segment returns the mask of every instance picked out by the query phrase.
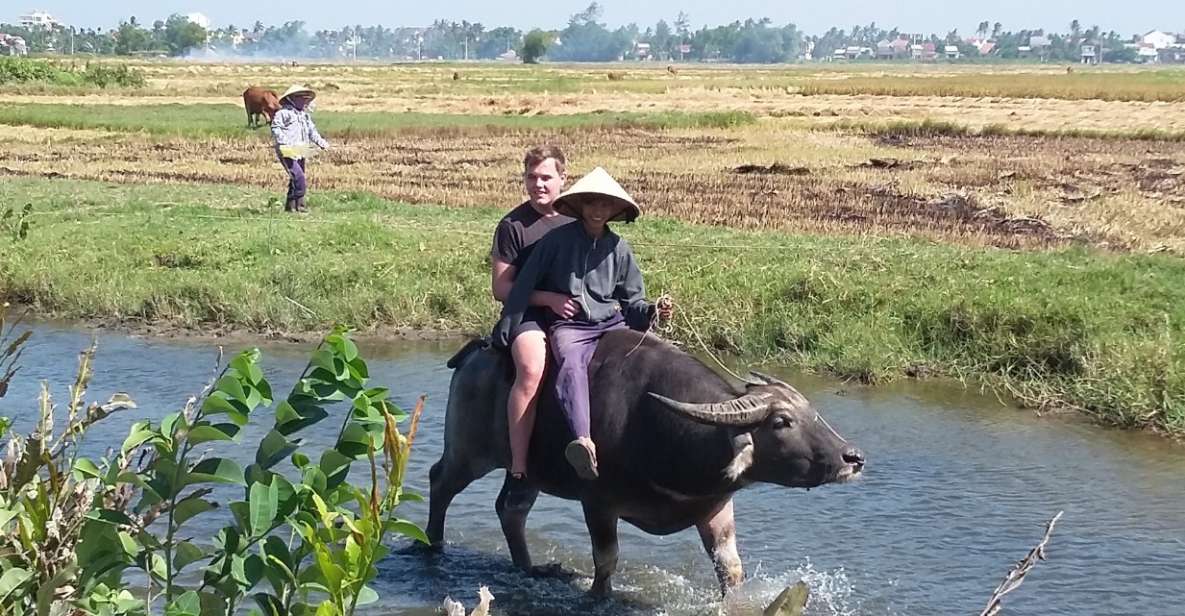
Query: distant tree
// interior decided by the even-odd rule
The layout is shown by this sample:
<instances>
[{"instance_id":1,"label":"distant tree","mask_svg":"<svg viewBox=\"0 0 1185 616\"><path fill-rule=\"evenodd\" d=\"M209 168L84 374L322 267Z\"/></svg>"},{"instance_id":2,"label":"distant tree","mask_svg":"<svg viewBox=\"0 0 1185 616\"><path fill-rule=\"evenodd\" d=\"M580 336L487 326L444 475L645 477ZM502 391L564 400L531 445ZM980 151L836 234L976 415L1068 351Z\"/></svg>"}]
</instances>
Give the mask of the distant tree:
<instances>
[{"instance_id":1,"label":"distant tree","mask_svg":"<svg viewBox=\"0 0 1185 616\"><path fill-rule=\"evenodd\" d=\"M481 40L476 49L476 57L480 59L494 59L507 51L516 48L523 34L517 29L512 27L498 27L487 32Z\"/></svg>"},{"instance_id":2,"label":"distant tree","mask_svg":"<svg viewBox=\"0 0 1185 616\"><path fill-rule=\"evenodd\" d=\"M632 28L622 28L615 32L608 30L603 23L597 22L602 12L602 7L594 1L583 11L572 15L566 28L560 32L559 43L551 55L554 59L572 61L612 61L620 59L631 47L633 40L631 36L636 34L636 25Z\"/></svg>"},{"instance_id":3,"label":"distant tree","mask_svg":"<svg viewBox=\"0 0 1185 616\"><path fill-rule=\"evenodd\" d=\"M132 53L149 49L151 44L151 37L149 33L141 28L136 24L135 17L133 17L127 22L122 22L119 27L116 33L116 43L114 47L114 52L119 55L128 55Z\"/></svg>"},{"instance_id":4,"label":"distant tree","mask_svg":"<svg viewBox=\"0 0 1185 616\"><path fill-rule=\"evenodd\" d=\"M163 28L163 34L164 42L172 55L177 56L184 55L194 48L202 45L206 42L208 34L205 28L183 15L173 14L168 19Z\"/></svg>"},{"instance_id":5,"label":"distant tree","mask_svg":"<svg viewBox=\"0 0 1185 616\"><path fill-rule=\"evenodd\" d=\"M999 22L994 22L992 29L992 39L996 40L1000 39L1003 33L1003 25Z\"/></svg>"},{"instance_id":6,"label":"distant tree","mask_svg":"<svg viewBox=\"0 0 1185 616\"><path fill-rule=\"evenodd\" d=\"M977 34L981 39L987 37L989 31L990 25L988 21L982 21L979 25L977 29Z\"/></svg>"},{"instance_id":7,"label":"distant tree","mask_svg":"<svg viewBox=\"0 0 1185 616\"><path fill-rule=\"evenodd\" d=\"M537 29L527 34L524 38L521 55L523 63L530 64L536 64L546 53L551 40L547 33Z\"/></svg>"}]
</instances>

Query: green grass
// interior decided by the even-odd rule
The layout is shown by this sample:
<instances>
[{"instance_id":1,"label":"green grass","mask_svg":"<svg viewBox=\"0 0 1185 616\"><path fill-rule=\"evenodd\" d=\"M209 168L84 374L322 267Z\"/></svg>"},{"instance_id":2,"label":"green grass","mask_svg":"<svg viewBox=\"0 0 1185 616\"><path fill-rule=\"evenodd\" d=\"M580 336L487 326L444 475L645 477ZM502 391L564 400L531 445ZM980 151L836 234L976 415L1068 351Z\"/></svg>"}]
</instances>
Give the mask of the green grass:
<instances>
[{"instance_id":1,"label":"green grass","mask_svg":"<svg viewBox=\"0 0 1185 616\"><path fill-rule=\"evenodd\" d=\"M828 125L827 129L861 133L874 137L932 138L937 137L996 137L1013 136L1067 138L1177 142L1185 142L1185 131L1176 131L1153 129L1107 130L1076 128L1063 128L1053 129L1014 127L997 124L976 128L954 122L930 119L918 120L902 120L886 122L841 120Z\"/></svg>"},{"instance_id":2,"label":"green grass","mask_svg":"<svg viewBox=\"0 0 1185 616\"><path fill-rule=\"evenodd\" d=\"M428 130L433 131L524 131L619 127L670 128L727 128L756 122L754 115L743 112L715 112L699 113L659 112L651 113L613 112L572 115L472 115L450 114L317 111L314 116L319 130L325 135L379 135L402 131ZM254 130L246 128L246 116L241 106L225 104L184 105L176 104L135 106L119 105L0 104L0 124L60 128L142 132L159 135L197 137L225 137L267 135L267 129Z\"/></svg>"},{"instance_id":3,"label":"green grass","mask_svg":"<svg viewBox=\"0 0 1185 616\"><path fill-rule=\"evenodd\" d=\"M870 382L921 372L984 379L1036 406L1061 405L1081 409L1106 422L1185 434L1185 261L1171 256L1103 253L1079 249L1044 252L1017 252L956 247L906 239L801 236L733 231L651 218L619 230L635 245L651 294L671 293L681 309L674 337L698 348L692 324L713 350L809 368ZM34 223L24 241L0 235L0 299L31 306L35 314L79 319L120 318L193 326L228 323L256 330L314 331L339 321L367 328L409 327L422 329L484 331L498 310L489 295L486 259L491 228L503 210L405 205L358 193L313 193L311 217L285 216L271 193L236 186L134 185L0 178L0 211L32 202Z\"/></svg>"}]
</instances>

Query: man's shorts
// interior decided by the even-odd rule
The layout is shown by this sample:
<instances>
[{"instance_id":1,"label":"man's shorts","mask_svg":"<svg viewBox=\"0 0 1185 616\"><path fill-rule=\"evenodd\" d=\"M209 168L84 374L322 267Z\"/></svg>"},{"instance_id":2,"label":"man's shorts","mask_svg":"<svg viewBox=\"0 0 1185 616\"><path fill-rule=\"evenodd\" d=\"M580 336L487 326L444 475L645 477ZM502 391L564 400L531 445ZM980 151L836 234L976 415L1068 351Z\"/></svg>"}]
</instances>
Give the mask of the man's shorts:
<instances>
[{"instance_id":1,"label":"man's shorts","mask_svg":"<svg viewBox=\"0 0 1185 616\"><path fill-rule=\"evenodd\" d=\"M537 331L545 333L548 331L550 319L548 310L543 307L532 306L525 311L521 322L511 333L511 342L524 332Z\"/></svg>"}]
</instances>

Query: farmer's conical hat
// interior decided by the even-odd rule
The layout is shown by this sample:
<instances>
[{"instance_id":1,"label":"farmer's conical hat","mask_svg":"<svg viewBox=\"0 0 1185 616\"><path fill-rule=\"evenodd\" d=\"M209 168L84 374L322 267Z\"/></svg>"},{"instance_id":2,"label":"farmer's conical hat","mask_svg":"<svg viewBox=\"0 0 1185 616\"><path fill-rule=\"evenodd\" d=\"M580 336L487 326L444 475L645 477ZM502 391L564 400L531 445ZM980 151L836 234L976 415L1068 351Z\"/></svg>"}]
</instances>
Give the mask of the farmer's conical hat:
<instances>
[{"instance_id":1,"label":"farmer's conical hat","mask_svg":"<svg viewBox=\"0 0 1185 616\"><path fill-rule=\"evenodd\" d=\"M627 206L611 220L617 221L632 222L641 214L640 208L629 194L602 167L597 167L572 185L570 189L556 199L555 208L558 212L570 216L579 218L582 205L589 200L596 198L608 198Z\"/></svg>"},{"instance_id":2,"label":"farmer's conical hat","mask_svg":"<svg viewBox=\"0 0 1185 616\"><path fill-rule=\"evenodd\" d=\"M316 94L314 90L303 85L292 85L286 90L280 98L281 101L295 94L308 94L311 98L315 98Z\"/></svg>"}]
</instances>

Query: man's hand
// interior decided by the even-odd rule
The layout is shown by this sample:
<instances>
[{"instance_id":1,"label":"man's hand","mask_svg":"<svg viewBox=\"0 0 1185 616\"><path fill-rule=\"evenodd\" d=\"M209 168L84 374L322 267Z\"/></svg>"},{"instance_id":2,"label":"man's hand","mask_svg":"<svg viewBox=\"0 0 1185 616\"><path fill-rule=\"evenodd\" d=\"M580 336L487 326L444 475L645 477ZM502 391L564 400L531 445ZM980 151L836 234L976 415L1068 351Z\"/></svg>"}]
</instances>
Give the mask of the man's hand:
<instances>
[{"instance_id":1,"label":"man's hand","mask_svg":"<svg viewBox=\"0 0 1185 616\"><path fill-rule=\"evenodd\" d=\"M547 302L547 307L552 313L561 318L566 319L570 319L578 315L581 310L581 306L574 298L557 293L552 293Z\"/></svg>"}]
</instances>

